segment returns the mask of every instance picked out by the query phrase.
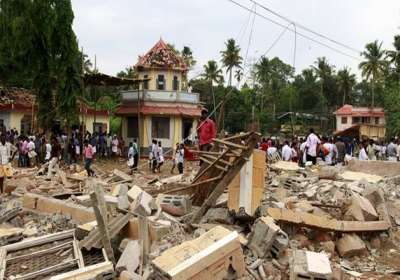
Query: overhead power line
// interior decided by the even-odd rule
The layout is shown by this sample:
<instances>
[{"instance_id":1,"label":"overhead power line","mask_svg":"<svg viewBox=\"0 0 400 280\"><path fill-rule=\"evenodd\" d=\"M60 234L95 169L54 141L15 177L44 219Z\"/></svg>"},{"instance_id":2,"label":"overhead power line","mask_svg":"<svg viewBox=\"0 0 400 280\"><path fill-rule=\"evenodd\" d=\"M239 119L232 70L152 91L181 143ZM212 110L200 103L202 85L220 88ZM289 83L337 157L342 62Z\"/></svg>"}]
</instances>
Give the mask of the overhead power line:
<instances>
[{"instance_id":1,"label":"overhead power line","mask_svg":"<svg viewBox=\"0 0 400 280\"><path fill-rule=\"evenodd\" d=\"M262 4L253 0L249 0L249 1L265 10L270 13L290 23L294 23L297 27L311 33L315 35L331 42L335 44L357 53L361 53L361 51L354 48L346 44L340 42L327 36L322 34L307 27L282 15L277 12L276 12Z\"/></svg>"},{"instance_id":2,"label":"overhead power line","mask_svg":"<svg viewBox=\"0 0 400 280\"><path fill-rule=\"evenodd\" d=\"M362 60L360 58L350 54L338 49L316 39L302 33L298 32L292 28L288 28L288 30L298 35L299 36L304 38L315 43L325 47L331 50L358 61ZM258 12L252 10L246 6L243 5L233 0L227 0L247 11L255 13L258 16L272 23L281 27L286 28L286 26Z\"/></svg>"}]
</instances>

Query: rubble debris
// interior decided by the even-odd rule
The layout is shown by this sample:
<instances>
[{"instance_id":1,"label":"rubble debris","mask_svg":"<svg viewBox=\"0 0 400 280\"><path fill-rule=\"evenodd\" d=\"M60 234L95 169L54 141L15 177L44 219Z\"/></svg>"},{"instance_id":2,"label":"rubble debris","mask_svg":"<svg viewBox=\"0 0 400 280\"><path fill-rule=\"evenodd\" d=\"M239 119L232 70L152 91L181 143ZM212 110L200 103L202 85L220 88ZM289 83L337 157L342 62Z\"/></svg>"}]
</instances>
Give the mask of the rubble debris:
<instances>
[{"instance_id":1,"label":"rubble debris","mask_svg":"<svg viewBox=\"0 0 400 280\"><path fill-rule=\"evenodd\" d=\"M352 201L351 205L347 211L345 215L345 217L347 217L351 219L349 220L364 221L373 221L378 219L378 215L375 209L369 200L366 198L354 193L352 196Z\"/></svg>"},{"instance_id":2,"label":"rubble debris","mask_svg":"<svg viewBox=\"0 0 400 280\"><path fill-rule=\"evenodd\" d=\"M153 210L157 209L155 205L155 203L153 197L146 192L142 191L137 197L134 202L130 205L130 208L131 212L136 213L143 216L150 216Z\"/></svg>"},{"instance_id":3,"label":"rubble debris","mask_svg":"<svg viewBox=\"0 0 400 280\"><path fill-rule=\"evenodd\" d=\"M137 240L132 240L130 241L129 241L117 263L115 268L117 272L122 272L123 270L127 270L128 272L133 274L139 266L140 262L140 246Z\"/></svg>"},{"instance_id":4,"label":"rubble debris","mask_svg":"<svg viewBox=\"0 0 400 280\"><path fill-rule=\"evenodd\" d=\"M1 224L10 220L16 216L18 215L18 213L23 209L19 206L17 206L10 209L5 208L0 211L0 224Z\"/></svg>"},{"instance_id":5,"label":"rubble debris","mask_svg":"<svg viewBox=\"0 0 400 280\"><path fill-rule=\"evenodd\" d=\"M120 186L118 194L118 209L126 210L128 209L130 205L127 194L128 192L128 187L125 185L118 185Z\"/></svg>"},{"instance_id":6,"label":"rubble debris","mask_svg":"<svg viewBox=\"0 0 400 280\"><path fill-rule=\"evenodd\" d=\"M365 244L361 238L358 235L354 234L343 234L345 235L336 242L337 249L341 257L350 257L358 255L364 255L367 253L367 249Z\"/></svg>"},{"instance_id":7,"label":"rubble debris","mask_svg":"<svg viewBox=\"0 0 400 280\"><path fill-rule=\"evenodd\" d=\"M216 223L229 224L233 224L234 221L232 216L230 214L229 210L226 208L210 208L205 215L202 220L203 221L206 223Z\"/></svg>"},{"instance_id":8,"label":"rubble debris","mask_svg":"<svg viewBox=\"0 0 400 280\"><path fill-rule=\"evenodd\" d=\"M152 261L155 276L159 279L223 279L230 272L237 278L243 277L245 272L245 266L243 260L243 255L237 232L232 232L218 225L196 239L185 242L177 246L164 251L161 255Z\"/></svg>"},{"instance_id":9,"label":"rubble debris","mask_svg":"<svg viewBox=\"0 0 400 280\"><path fill-rule=\"evenodd\" d=\"M254 222L253 228L248 238L248 242L247 247L250 248L257 257L262 258L267 254L268 254L276 237L281 230L280 227L276 225L271 217L261 217Z\"/></svg>"},{"instance_id":10,"label":"rubble debris","mask_svg":"<svg viewBox=\"0 0 400 280\"><path fill-rule=\"evenodd\" d=\"M272 208L268 208L267 212L274 220L286 222L308 227L315 228L320 230L324 230L340 232L362 232L379 231L383 231L387 230L392 226L386 221L372 221L368 222L350 221L339 221L335 219L329 219L319 216L313 214L297 212L287 209Z\"/></svg>"},{"instance_id":11,"label":"rubble debris","mask_svg":"<svg viewBox=\"0 0 400 280\"><path fill-rule=\"evenodd\" d=\"M311 279L332 279L332 271L331 267L330 262L326 254L322 253L317 253L309 251L297 250L293 250L290 259L290 280Z\"/></svg>"},{"instance_id":12,"label":"rubble debris","mask_svg":"<svg viewBox=\"0 0 400 280\"><path fill-rule=\"evenodd\" d=\"M176 196L178 195L164 195L160 194L157 199L158 203L160 206L162 210L174 216L183 216L189 213L190 213L192 205L190 200L188 196L184 195Z\"/></svg>"},{"instance_id":13,"label":"rubble debris","mask_svg":"<svg viewBox=\"0 0 400 280\"><path fill-rule=\"evenodd\" d=\"M61 200L43 196L31 193L26 193L23 198L23 207L27 209L40 211L39 212L52 214L54 213L69 214L76 221L83 223L89 222L95 220L93 209L89 208L66 201Z\"/></svg>"},{"instance_id":14,"label":"rubble debris","mask_svg":"<svg viewBox=\"0 0 400 280\"><path fill-rule=\"evenodd\" d=\"M370 174L372 174L384 177L391 177L396 176L400 174L400 163L398 162L386 161L368 161L350 160L347 167L348 170L356 172L362 172Z\"/></svg>"},{"instance_id":15,"label":"rubble debris","mask_svg":"<svg viewBox=\"0 0 400 280\"><path fill-rule=\"evenodd\" d=\"M349 171L345 171L339 175L343 180L354 181L358 181L362 179L363 179L370 183L376 183L382 180L383 178L383 177L376 175L375 175L368 173L359 172Z\"/></svg>"}]
</instances>

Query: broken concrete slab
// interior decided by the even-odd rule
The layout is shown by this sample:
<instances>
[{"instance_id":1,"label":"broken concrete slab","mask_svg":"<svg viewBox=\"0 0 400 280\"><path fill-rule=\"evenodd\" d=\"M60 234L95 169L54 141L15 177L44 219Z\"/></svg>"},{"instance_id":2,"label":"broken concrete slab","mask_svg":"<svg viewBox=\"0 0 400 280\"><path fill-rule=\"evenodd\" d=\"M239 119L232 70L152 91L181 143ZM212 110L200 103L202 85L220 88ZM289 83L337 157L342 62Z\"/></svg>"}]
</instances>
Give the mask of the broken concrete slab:
<instances>
[{"instance_id":1,"label":"broken concrete slab","mask_svg":"<svg viewBox=\"0 0 400 280\"><path fill-rule=\"evenodd\" d=\"M138 267L140 263L140 256L141 250L139 242L136 240L132 240L130 241L129 241L117 263L115 268L117 272L123 272L121 271L126 270L130 273L135 273L135 272Z\"/></svg>"},{"instance_id":2,"label":"broken concrete slab","mask_svg":"<svg viewBox=\"0 0 400 280\"><path fill-rule=\"evenodd\" d=\"M135 201L140 194L141 193L144 191L139 187L137 185L133 185L129 190L127 194L129 199L131 202ZM120 187L118 188L121 188L121 184Z\"/></svg>"},{"instance_id":3,"label":"broken concrete slab","mask_svg":"<svg viewBox=\"0 0 400 280\"><path fill-rule=\"evenodd\" d=\"M369 173L358 172L350 171L345 171L339 175L343 180L354 181L358 181L362 179L363 179L370 183L376 183L382 180L383 178L383 177Z\"/></svg>"},{"instance_id":4,"label":"broken concrete slab","mask_svg":"<svg viewBox=\"0 0 400 280\"><path fill-rule=\"evenodd\" d=\"M326 254L322 253L318 253L309 251L299 250L293 250L289 260L290 270L290 280L305 279L332 279L332 271L329 259Z\"/></svg>"},{"instance_id":5,"label":"broken concrete slab","mask_svg":"<svg viewBox=\"0 0 400 280\"><path fill-rule=\"evenodd\" d=\"M137 197L134 202L130 205L130 210L133 212L143 216L150 216L152 212L152 211L155 207L153 197L149 194L146 192L142 191Z\"/></svg>"},{"instance_id":6,"label":"broken concrete slab","mask_svg":"<svg viewBox=\"0 0 400 280\"><path fill-rule=\"evenodd\" d=\"M229 213L229 210L226 208L210 208L207 212L203 219L207 223L214 223L231 224L233 223L233 219Z\"/></svg>"},{"instance_id":7,"label":"broken concrete slab","mask_svg":"<svg viewBox=\"0 0 400 280\"><path fill-rule=\"evenodd\" d=\"M244 277L245 269L244 259L237 232L227 230L221 226L217 226L194 240L188 241L164 251L159 257L155 258L152 262L157 279L169 279L174 280L179 279L183 280L190 279L196 280L205 279L223 279L227 274L229 270L235 274L236 278Z\"/></svg>"},{"instance_id":8,"label":"broken concrete slab","mask_svg":"<svg viewBox=\"0 0 400 280\"><path fill-rule=\"evenodd\" d=\"M121 185L119 189L118 198L117 196L118 202L118 209L126 210L129 208L130 204L129 200L128 199L127 192L128 194L128 187L125 185Z\"/></svg>"},{"instance_id":9,"label":"broken concrete slab","mask_svg":"<svg viewBox=\"0 0 400 280\"><path fill-rule=\"evenodd\" d=\"M274 220L270 217L261 217L256 220L254 224L251 232L248 238L248 242L247 247L251 249L254 255L262 259L266 254L269 254L272 245L279 231L281 230L279 226L275 224Z\"/></svg>"},{"instance_id":10,"label":"broken concrete slab","mask_svg":"<svg viewBox=\"0 0 400 280\"><path fill-rule=\"evenodd\" d=\"M267 214L277 221L283 221L289 223L296 224L302 226L323 230L341 232L362 232L379 231L383 231L387 230L392 226L386 221L372 221L368 222L350 221L341 221L334 219L329 219L312 214L292 211L293 210L274 208L267 208Z\"/></svg>"},{"instance_id":11,"label":"broken concrete slab","mask_svg":"<svg viewBox=\"0 0 400 280\"><path fill-rule=\"evenodd\" d=\"M30 193L26 193L23 198L23 207L27 209L39 211L40 212L54 214L54 213L67 214L71 215L72 219L78 222L82 223L86 223L95 220L95 217L93 209L76 204L68 201L60 200L49 197L45 197L40 195Z\"/></svg>"},{"instance_id":12,"label":"broken concrete slab","mask_svg":"<svg viewBox=\"0 0 400 280\"><path fill-rule=\"evenodd\" d=\"M345 214L345 218L346 217L351 220L362 221L374 221L378 219L378 215L375 209L369 200L366 198L354 193L352 196L352 202L349 208Z\"/></svg>"},{"instance_id":13,"label":"broken concrete slab","mask_svg":"<svg viewBox=\"0 0 400 280\"><path fill-rule=\"evenodd\" d=\"M384 161L378 160L380 161L367 161L351 160L348 164L347 169L352 171L359 172L363 172L376 175L383 176L391 177L396 176L400 174L400 163L398 162Z\"/></svg>"},{"instance_id":14,"label":"broken concrete slab","mask_svg":"<svg viewBox=\"0 0 400 280\"><path fill-rule=\"evenodd\" d=\"M367 253L367 249L365 244L361 238L358 235L354 234L346 234L336 242L337 249L341 257L350 257L358 255L364 255Z\"/></svg>"}]
</instances>

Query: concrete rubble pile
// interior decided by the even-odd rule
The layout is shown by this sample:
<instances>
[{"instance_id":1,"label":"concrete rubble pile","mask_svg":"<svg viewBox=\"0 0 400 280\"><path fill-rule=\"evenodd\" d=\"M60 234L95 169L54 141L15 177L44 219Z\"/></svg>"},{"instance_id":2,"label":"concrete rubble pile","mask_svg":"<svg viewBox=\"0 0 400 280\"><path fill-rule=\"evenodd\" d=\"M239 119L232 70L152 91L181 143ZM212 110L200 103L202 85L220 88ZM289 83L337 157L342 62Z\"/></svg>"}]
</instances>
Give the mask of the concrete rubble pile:
<instances>
[{"instance_id":1,"label":"concrete rubble pile","mask_svg":"<svg viewBox=\"0 0 400 280\"><path fill-rule=\"evenodd\" d=\"M358 162L356 170L349 167L314 167L300 168L295 164L280 161L262 166L263 172L258 174L257 150L252 155L246 154L244 162L223 160L217 168L222 176L204 178L214 185L201 199L198 189L191 193L187 190L200 184L197 175L207 173L195 164L184 175L170 176L149 175L141 172L130 175L117 168L111 170L96 166L97 178L90 178L76 165L61 169L51 180L46 180L45 171L36 169L20 169L6 185L10 196L3 196L0 208L0 279L258 279L384 279L396 279L400 274L400 177L395 174L391 165L390 175L361 172ZM220 140L223 145L245 150L244 146ZM256 178L262 174L261 189ZM241 158L233 149L230 156ZM251 176L250 186L245 176ZM215 189L218 195L214 200Z\"/></svg>"}]
</instances>

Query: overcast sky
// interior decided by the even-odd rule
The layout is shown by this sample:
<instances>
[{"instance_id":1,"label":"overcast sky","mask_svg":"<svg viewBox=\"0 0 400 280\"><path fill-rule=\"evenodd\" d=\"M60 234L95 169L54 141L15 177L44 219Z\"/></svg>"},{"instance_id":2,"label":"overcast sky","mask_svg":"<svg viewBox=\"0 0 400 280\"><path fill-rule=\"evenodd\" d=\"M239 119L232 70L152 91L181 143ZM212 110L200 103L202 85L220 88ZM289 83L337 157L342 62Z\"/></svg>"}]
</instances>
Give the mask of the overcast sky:
<instances>
[{"instance_id":1,"label":"overcast sky","mask_svg":"<svg viewBox=\"0 0 400 280\"><path fill-rule=\"evenodd\" d=\"M186 45L192 48L197 64L191 73L192 77L200 73L204 64L211 59L220 61L220 52L224 47L224 42L229 38L236 38L242 49L242 56L245 57L248 44L252 17L249 24L249 12L226 0L119 0L115 1L105 0L72 0L75 15L74 28L80 45L93 62L96 54L98 69L102 72L113 75L127 67L135 64L138 56L143 54L149 49L162 37L165 41L173 44L179 49ZM366 43L377 39L383 42L384 48L390 48L395 34L400 32L400 0L392 0L257 0L262 4L300 24L358 50L362 50ZM354 73L358 73L358 60L343 55L298 36L296 58L296 71L298 72L312 64L320 56L324 56L339 69L348 65ZM284 28L275 25L260 17L256 17L251 43L248 52L248 62L254 61L268 49ZM293 64L294 33L287 31L267 56L277 56L287 63ZM299 32L306 34L354 56L358 54L308 33L298 28ZM285 25L288 24L258 7L256 11ZM252 3L248 0L235 0L251 8Z\"/></svg>"}]
</instances>

